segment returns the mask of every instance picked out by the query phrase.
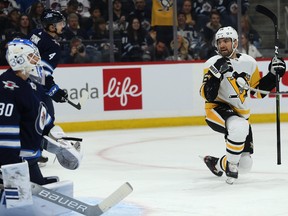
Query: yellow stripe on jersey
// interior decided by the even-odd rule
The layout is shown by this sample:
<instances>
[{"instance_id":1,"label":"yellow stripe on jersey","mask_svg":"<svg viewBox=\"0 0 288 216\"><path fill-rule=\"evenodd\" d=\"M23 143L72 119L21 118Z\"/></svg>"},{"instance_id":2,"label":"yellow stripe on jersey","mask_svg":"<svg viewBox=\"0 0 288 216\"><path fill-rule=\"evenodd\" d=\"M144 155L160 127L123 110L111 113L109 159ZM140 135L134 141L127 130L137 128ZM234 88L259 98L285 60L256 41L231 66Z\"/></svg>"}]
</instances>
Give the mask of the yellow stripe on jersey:
<instances>
[{"instance_id":1,"label":"yellow stripe on jersey","mask_svg":"<svg viewBox=\"0 0 288 216\"><path fill-rule=\"evenodd\" d=\"M210 121L223 127L225 127L225 120L213 109L205 109L206 113L206 119Z\"/></svg>"},{"instance_id":2,"label":"yellow stripe on jersey","mask_svg":"<svg viewBox=\"0 0 288 216\"><path fill-rule=\"evenodd\" d=\"M253 89L254 88L258 85L261 78L260 73L258 68L257 66L254 72L251 77L250 81L250 85Z\"/></svg>"},{"instance_id":3,"label":"yellow stripe on jersey","mask_svg":"<svg viewBox=\"0 0 288 216\"><path fill-rule=\"evenodd\" d=\"M200 93L201 97L204 97L202 98L206 99L205 96L204 91L204 87L205 83L202 83L202 85L200 89ZM204 70L204 74L203 72L204 76L209 70L209 68L205 68Z\"/></svg>"},{"instance_id":4,"label":"yellow stripe on jersey","mask_svg":"<svg viewBox=\"0 0 288 216\"><path fill-rule=\"evenodd\" d=\"M260 73L258 67L256 67L255 71L252 76L250 80L250 85L253 89L254 88L258 85L261 78ZM257 98L263 98L261 94L262 93L257 92L257 93L253 95Z\"/></svg>"},{"instance_id":5,"label":"yellow stripe on jersey","mask_svg":"<svg viewBox=\"0 0 288 216\"><path fill-rule=\"evenodd\" d=\"M244 117L244 118L248 118L250 115L250 109L245 110L239 109L238 109L235 107L231 106L232 109L238 114Z\"/></svg>"},{"instance_id":6,"label":"yellow stripe on jersey","mask_svg":"<svg viewBox=\"0 0 288 216\"><path fill-rule=\"evenodd\" d=\"M173 0L153 0L152 9L151 26L173 26Z\"/></svg>"}]
</instances>

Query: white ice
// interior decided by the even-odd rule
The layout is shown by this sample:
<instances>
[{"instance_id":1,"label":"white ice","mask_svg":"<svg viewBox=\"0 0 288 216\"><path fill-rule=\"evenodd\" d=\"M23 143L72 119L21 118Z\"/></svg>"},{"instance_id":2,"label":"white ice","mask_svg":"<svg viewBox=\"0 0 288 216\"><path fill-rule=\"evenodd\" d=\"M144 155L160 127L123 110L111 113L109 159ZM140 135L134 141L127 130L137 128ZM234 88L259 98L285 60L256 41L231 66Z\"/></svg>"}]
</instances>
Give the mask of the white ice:
<instances>
[{"instance_id":1,"label":"white ice","mask_svg":"<svg viewBox=\"0 0 288 216\"><path fill-rule=\"evenodd\" d=\"M282 164L277 166L276 153L276 124L256 124L252 125L254 133L254 151L253 158L254 162L252 170L249 174L239 176L238 180L232 185L225 184L226 176L217 177L212 174L198 156L204 155L222 156L225 152L224 136L213 131L207 126L173 127L125 130L116 130L72 133L68 135L82 137L84 140L82 145L84 152L84 157L80 169L73 171L65 170L57 162L53 162L54 157L47 152L43 153L50 157L48 163L42 170L45 175L57 175L62 180L73 180L75 197L92 197L101 201L126 181L133 185L134 191L124 200L105 214L111 216L194 216L281 216L288 215L288 123L281 123Z\"/></svg>"}]
</instances>

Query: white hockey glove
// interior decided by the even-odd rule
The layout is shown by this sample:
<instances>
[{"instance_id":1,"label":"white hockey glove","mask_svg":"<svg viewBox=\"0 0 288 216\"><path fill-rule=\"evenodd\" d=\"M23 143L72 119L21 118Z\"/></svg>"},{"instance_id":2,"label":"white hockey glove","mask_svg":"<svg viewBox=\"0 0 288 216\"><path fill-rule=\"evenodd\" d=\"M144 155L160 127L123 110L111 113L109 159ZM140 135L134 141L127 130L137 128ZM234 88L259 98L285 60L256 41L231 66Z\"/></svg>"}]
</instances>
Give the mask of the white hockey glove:
<instances>
[{"instance_id":1,"label":"white hockey glove","mask_svg":"<svg viewBox=\"0 0 288 216\"><path fill-rule=\"evenodd\" d=\"M282 77L286 71L286 66L285 61L280 57L275 57L277 56L273 57L273 58L269 64L268 68L271 73L275 75L277 74L275 73L279 74L280 77Z\"/></svg>"},{"instance_id":2,"label":"white hockey glove","mask_svg":"<svg viewBox=\"0 0 288 216\"><path fill-rule=\"evenodd\" d=\"M48 136L44 136L44 149L45 149L49 152L55 154L58 161L63 167L67 169L74 170L78 168L82 159L83 155L81 151L81 146L80 141L73 142L69 140L65 140L66 135L63 131L61 127L57 126L54 126L50 131Z\"/></svg>"},{"instance_id":3,"label":"white hockey glove","mask_svg":"<svg viewBox=\"0 0 288 216\"><path fill-rule=\"evenodd\" d=\"M230 58L223 57L219 59L214 63L214 64L209 67L209 71L217 78L220 79L224 73L228 72L229 71L233 71L232 65L229 59Z\"/></svg>"}]
</instances>

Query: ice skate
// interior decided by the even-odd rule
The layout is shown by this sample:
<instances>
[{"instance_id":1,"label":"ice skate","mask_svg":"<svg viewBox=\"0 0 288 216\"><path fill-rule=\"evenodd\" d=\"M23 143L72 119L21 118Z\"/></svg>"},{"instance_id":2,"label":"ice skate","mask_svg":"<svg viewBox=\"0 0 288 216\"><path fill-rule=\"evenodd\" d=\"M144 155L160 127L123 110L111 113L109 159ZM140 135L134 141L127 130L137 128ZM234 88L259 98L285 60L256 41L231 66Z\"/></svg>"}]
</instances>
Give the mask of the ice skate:
<instances>
[{"instance_id":1,"label":"ice skate","mask_svg":"<svg viewBox=\"0 0 288 216\"><path fill-rule=\"evenodd\" d=\"M39 158L38 163L39 167L45 167L47 162L48 162L48 157L45 157L41 155Z\"/></svg>"},{"instance_id":2,"label":"ice skate","mask_svg":"<svg viewBox=\"0 0 288 216\"><path fill-rule=\"evenodd\" d=\"M226 182L229 184L233 184L234 182L238 177L238 164L232 163L231 163L227 161L226 166L226 174L227 178Z\"/></svg>"},{"instance_id":3,"label":"ice skate","mask_svg":"<svg viewBox=\"0 0 288 216\"><path fill-rule=\"evenodd\" d=\"M220 159L212 156L207 156L203 157L199 156L202 160L203 159L204 162L212 173L217 176L220 177L224 174L223 173L222 171L217 169L216 166L216 165L218 161Z\"/></svg>"}]
</instances>

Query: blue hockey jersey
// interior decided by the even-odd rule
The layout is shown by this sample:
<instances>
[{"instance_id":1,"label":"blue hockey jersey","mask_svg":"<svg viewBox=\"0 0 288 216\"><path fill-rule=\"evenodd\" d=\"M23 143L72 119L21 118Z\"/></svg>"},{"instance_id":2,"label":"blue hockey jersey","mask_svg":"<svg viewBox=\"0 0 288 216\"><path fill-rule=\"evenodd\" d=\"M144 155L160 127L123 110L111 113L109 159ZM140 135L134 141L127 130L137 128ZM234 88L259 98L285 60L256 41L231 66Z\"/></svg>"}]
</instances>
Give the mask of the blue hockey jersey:
<instances>
[{"instance_id":1,"label":"blue hockey jersey","mask_svg":"<svg viewBox=\"0 0 288 216\"><path fill-rule=\"evenodd\" d=\"M35 84L25 81L16 75L12 69L9 69L0 76L0 150L3 154L7 149L9 153L13 149L20 151L21 157L26 159L38 157L40 156L40 151L42 136L42 132L46 124L50 122L50 117L47 113L45 105L41 101L41 91L36 91L36 87ZM2 157L0 161L4 161Z\"/></svg>"},{"instance_id":2,"label":"blue hockey jersey","mask_svg":"<svg viewBox=\"0 0 288 216\"><path fill-rule=\"evenodd\" d=\"M61 47L57 40L55 39L50 35L42 29L34 29L29 37L32 42L38 47L41 57L42 61L45 63L44 66L44 70L50 72L48 73L53 74L53 71L57 66L61 58Z\"/></svg>"}]
</instances>

